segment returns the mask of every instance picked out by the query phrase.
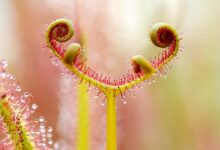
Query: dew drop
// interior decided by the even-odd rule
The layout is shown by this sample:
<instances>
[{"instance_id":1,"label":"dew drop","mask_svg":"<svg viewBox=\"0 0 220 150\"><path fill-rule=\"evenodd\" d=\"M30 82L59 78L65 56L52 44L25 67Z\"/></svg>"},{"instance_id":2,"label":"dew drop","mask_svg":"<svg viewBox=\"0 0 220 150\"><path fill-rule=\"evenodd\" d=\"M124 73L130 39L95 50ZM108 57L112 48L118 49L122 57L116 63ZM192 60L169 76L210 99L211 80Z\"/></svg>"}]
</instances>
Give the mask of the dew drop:
<instances>
[{"instance_id":1,"label":"dew drop","mask_svg":"<svg viewBox=\"0 0 220 150\"><path fill-rule=\"evenodd\" d=\"M42 138L42 141L45 142L46 140L46 138Z\"/></svg>"},{"instance_id":2,"label":"dew drop","mask_svg":"<svg viewBox=\"0 0 220 150\"><path fill-rule=\"evenodd\" d=\"M42 147L46 147L46 144L44 143L42 143Z\"/></svg>"},{"instance_id":3,"label":"dew drop","mask_svg":"<svg viewBox=\"0 0 220 150\"><path fill-rule=\"evenodd\" d=\"M141 85L140 84L139 89L143 89L143 86Z\"/></svg>"},{"instance_id":4,"label":"dew drop","mask_svg":"<svg viewBox=\"0 0 220 150\"><path fill-rule=\"evenodd\" d=\"M24 98L28 98L31 97L31 94L27 92L24 93Z\"/></svg>"},{"instance_id":5,"label":"dew drop","mask_svg":"<svg viewBox=\"0 0 220 150\"><path fill-rule=\"evenodd\" d=\"M98 99L98 96L97 95L92 98L97 99Z\"/></svg>"},{"instance_id":6,"label":"dew drop","mask_svg":"<svg viewBox=\"0 0 220 150\"><path fill-rule=\"evenodd\" d=\"M50 134L53 130L53 128L52 127L48 127L48 132L50 132Z\"/></svg>"},{"instance_id":7,"label":"dew drop","mask_svg":"<svg viewBox=\"0 0 220 150\"><path fill-rule=\"evenodd\" d=\"M1 74L0 72L0 76L1 78L5 78L6 77L6 73L2 72Z\"/></svg>"},{"instance_id":8,"label":"dew drop","mask_svg":"<svg viewBox=\"0 0 220 150\"><path fill-rule=\"evenodd\" d=\"M40 142L39 141L38 146L42 146L42 143Z\"/></svg>"},{"instance_id":9,"label":"dew drop","mask_svg":"<svg viewBox=\"0 0 220 150\"><path fill-rule=\"evenodd\" d=\"M15 96L11 96L10 98L12 101L15 100Z\"/></svg>"},{"instance_id":10,"label":"dew drop","mask_svg":"<svg viewBox=\"0 0 220 150\"><path fill-rule=\"evenodd\" d=\"M18 86L14 89L18 92L21 92L21 88Z\"/></svg>"},{"instance_id":11,"label":"dew drop","mask_svg":"<svg viewBox=\"0 0 220 150\"><path fill-rule=\"evenodd\" d=\"M34 103L34 104L31 105L31 107L32 111L36 111L38 107L38 105Z\"/></svg>"},{"instance_id":12,"label":"dew drop","mask_svg":"<svg viewBox=\"0 0 220 150\"><path fill-rule=\"evenodd\" d=\"M5 60L4 60L0 62L0 67L1 65L4 70L8 65L7 61Z\"/></svg>"},{"instance_id":13,"label":"dew drop","mask_svg":"<svg viewBox=\"0 0 220 150\"><path fill-rule=\"evenodd\" d=\"M88 86L88 91L92 89L91 85L89 83Z\"/></svg>"},{"instance_id":14,"label":"dew drop","mask_svg":"<svg viewBox=\"0 0 220 150\"><path fill-rule=\"evenodd\" d=\"M51 61L53 65L54 64L56 66L58 66L58 61L56 57L51 57Z\"/></svg>"},{"instance_id":15,"label":"dew drop","mask_svg":"<svg viewBox=\"0 0 220 150\"><path fill-rule=\"evenodd\" d=\"M45 128L41 128L40 131L41 133L45 133L46 132ZM45 134L40 135L43 137L45 137Z\"/></svg>"},{"instance_id":16,"label":"dew drop","mask_svg":"<svg viewBox=\"0 0 220 150\"><path fill-rule=\"evenodd\" d=\"M15 76L14 78L11 74L9 77L10 80L15 80Z\"/></svg>"},{"instance_id":17,"label":"dew drop","mask_svg":"<svg viewBox=\"0 0 220 150\"><path fill-rule=\"evenodd\" d=\"M52 138L52 134L51 133L47 133L47 138Z\"/></svg>"},{"instance_id":18,"label":"dew drop","mask_svg":"<svg viewBox=\"0 0 220 150\"><path fill-rule=\"evenodd\" d=\"M40 131L38 131L34 132L38 135L40 135Z\"/></svg>"},{"instance_id":19,"label":"dew drop","mask_svg":"<svg viewBox=\"0 0 220 150\"><path fill-rule=\"evenodd\" d=\"M20 102L22 105L26 103L26 101L23 97L22 99L21 97Z\"/></svg>"},{"instance_id":20,"label":"dew drop","mask_svg":"<svg viewBox=\"0 0 220 150\"><path fill-rule=\"evenodd\" d=\"M133 88L131 90L132 93L132 97L135 98L135 92Z\"/></svg>"},{"instance_id":21,"label":"dew drop","mask_svg":"<svg viewBox=\"0 0 220 150\"><path fill-rule=\"evenodd\" d=\"M55 143L54 146L54 150L58 150L60 147L59 143Z\"/></svg>"},{"instance_id":22,"label":"dew drop","mask_svg":"<svg viewBox=\"0 0 220 150\"><path fill-rule=\"evenodd\" d=\"M122 94L121 96L122 100L123 101L124 101L126 97L124 97L126 96Z\"/></svg>"},{"instance_id":23,"label":"dew drop","mask_svg":"<svg viewBox=\"0 0 220 150\"><path fill-rule=\"evenodd\" d=\"M45 120L43 116L42 116L40 117L39 118L39 122L41 123L45 122Z\"/></svg>"},{"instance_id":24,"label":"dew drop","mask_svg":"<svg viewBox=\"0 0 220 150\"><path fill-rule=\"evenodd\" d=\"M45 129L45 124L43 123L40 124L40 129Z\"/></svg>"},{"instance_id":25,"label":"dew drop","mask_svg":"<svg viewBox=\"0 0 220 150\"><path fill-rule=\"evenodd\" d=\"M52 139L48 139L48 144L50 145L54 144L53 143Z\"/></svg>"},{"instance_id":26,"label":"dew drop","mask_svg":"<svg viewBox=\"0 0 220 150\"><path fill-rule=\"evenodd\" d=\"M101 104L101 106L105 106L105 102L101 102L100 106Z\"/></svg>"}]
</instances>

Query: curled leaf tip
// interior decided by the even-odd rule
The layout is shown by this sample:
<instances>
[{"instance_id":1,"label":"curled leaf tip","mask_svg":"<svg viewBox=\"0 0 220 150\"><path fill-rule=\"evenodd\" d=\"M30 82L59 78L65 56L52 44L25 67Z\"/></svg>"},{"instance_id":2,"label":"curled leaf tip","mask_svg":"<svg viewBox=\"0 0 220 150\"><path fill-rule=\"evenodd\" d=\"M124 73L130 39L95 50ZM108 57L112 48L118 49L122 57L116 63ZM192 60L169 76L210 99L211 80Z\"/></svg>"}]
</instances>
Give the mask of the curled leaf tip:
<instances>
[{"instance_id":1,"label":"curled leaf tip","mask_svg":"<svg viewBox=\"0 0 220 150\"><path fill-rule=\"evenodd\" d=\"M150 34L150 38L153 43L157 46L162 48L166 48L167 47L171 44L172 44L172 42L177 38L175 37L177 34L175 30L171 25L164 23L158 23L154 25L151 30Z\"/></svg>"},{"instance_id":2,"label":"curled leaf tip","mask_svg":"<svg viewBox=\"0 0 220 150\"><path fill-rule=\"evenodd\" d=\"M137 55L135 56L134 56L131 58L133 69L135 73L139 73L141 72L141 68L143 70L145 74L151 74L155 72L155 70L147 60L141 55Z\"/></svg>"},{"instance_id":3,"label":"curled leaf tip","mask_svg":"<svg viewBox=\"0 0 220 150\"><path fill-rule=\"evenodd\" d=\"M153 67L157 70L163 70L164 67L165 69L167 64L168 65L173 59L176 56L179 49L179 39L178 34L175 28L174 28L170 25L166 23L158 23L154 25L153 26L150 32L150 38L153 44L154 44L158 47L162 48L166 48L161 52L163 53L159 53L158 56L151 59L151 63Z\"/></svg>"},{"instance_id":4,"label":"curled leaf tip","mask_svg":"<svg viewBox=\"0 0 220 150\"><path fill-rule=\"evenodd\" d=\"M71 39L74 34L74 30L73 25L71 21L67 19L61 19L63 18L53 21L47 28L46 35L46 39L47 45L53 52L57 57L63 57L65 51L62 47L58 42L65 42Z\"/></svg>"},{"instance_id":5,"label":"curled leaf tip","mask_svg":"<svg viewBox=\"0 0 220 150\"><path fill-rule=\"evenodd\" d=\"M64 55L63 62L69 65L72 65L73 63L76 59L76 57L80 55L81 47L79 44L75 43L71 44L70 46L68 46L67 50L66 50Z\"/></svg>"},{"instance_id":6,"label":"curled leaf tip","mask_svg":"<svg viewBox=\"0 0 220 150\"><path fill-rule=\"evenodd\" d=\"M67 41L73 36L74 32L73 25L71 21L67 19L58 19L56 20L49 25L47 30L50 37L51 38L52 38L60 42L64 42Z\"/></svg>"}]
</instances>

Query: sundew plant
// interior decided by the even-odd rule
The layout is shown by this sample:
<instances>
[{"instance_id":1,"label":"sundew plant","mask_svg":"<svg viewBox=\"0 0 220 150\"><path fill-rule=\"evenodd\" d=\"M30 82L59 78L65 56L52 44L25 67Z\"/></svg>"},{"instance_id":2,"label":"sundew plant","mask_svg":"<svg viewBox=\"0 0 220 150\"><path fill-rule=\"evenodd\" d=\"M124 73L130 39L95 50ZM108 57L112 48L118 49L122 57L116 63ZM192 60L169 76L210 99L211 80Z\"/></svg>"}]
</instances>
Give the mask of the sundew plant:
<instances>
[{"instance_id":1,"label":"sundew plant","mask_svg":"<svg viewBox=\"0 0 220 150\"><path fill-rule=\"evenodd\" d=\"M57 63L59 63L61 67L67 69L67 74L71 75L79 79L79 84L85 84L89 87L92 86L98 90L98 94L103 93L106 98L106 150L117 150L116 135L116 101L115 97L119 95L124 101L126 93L130 93L135 86L142 82L150 82L157 76L164 76L166 73L170 63L177 54L179 47L179 41L178 34L175 29L171 26L165 23L158 23L153 26L150 32L150 38L153 43L157 46L161 48L166 48L162 52L155 57L151 58L148 61L143 55L136 55L131 58L131 62L132 68L128 72L117 79L112 78L99 73L90 66L86 64L86 59L82 53L82 49L80 43L72 43L66 48L61 44L71 39L74 34L74 29L71 21L66 19L57 19L49 25L46 34L47 47L51 48L51 52L57 57ZM83 145L87 142L85 141L81 144Z\"/></svg>"},{"instance_id":2,"label":"sundew plant","mask_svg":"<svg viewBox=\"0 0 220 150\"><path fill-rule=\"evenodd\" d=\"M78 121L74 122L78 132L71 133L70 130L68 134L76 137L75 150L92 150L90 140L90 123L89 119L90 111L89 112L90 91L96 91L95 98L104 97L104 101L106 109L105 115L105 129L101 132L105 133L105 144L104 149L100 146L99 150L119 150L117 140L117 101L120 100L126 105L127 102L125 97L136 94L142 89L141 86L145 86L154 82L157 78L166 76L169 69L173 67L173 62L177 57L179 50L180 41L181 39L175 27L165 22L154 23L149 31L149 39L157 49L161 49L156 56L149 56L136 54L129 58L130 67L127 71L116 78L106 74L102 73L98 70L93 68L87 61L91 57L86 54L87 48L87 42L85 37L81 30L76 29L77 19L73 22L69 19L63 18L59 18L48 23L44 31L44 40L46 44L42 53L49 52L48 59L51 58L52 60L68 78L67 82L72 79L77 86L75 90L77 97L71 101L77 101ZM67 147L65 142L62 143L62 137L57 141L53 140L52 131L57 127L46 126L47 122L43 115L36 119L33 114L38 109L38 105L34 103L32 105L33 98L32 94L23 91L15 77L6 71L7 63L5 60L1 60L0 63L0 150L73 150ZM67 121L62 128L74 120L71 116L68 123ZM76 34L78 38L73 38ZM127 132L122 129L122 132ZM140 90L133 90L137 88ZM139 100L135 98L136 102ZM127 107L125 105L120 107ZM44 75L47 76L46 72Z\"/></svg>"}]
</instances>

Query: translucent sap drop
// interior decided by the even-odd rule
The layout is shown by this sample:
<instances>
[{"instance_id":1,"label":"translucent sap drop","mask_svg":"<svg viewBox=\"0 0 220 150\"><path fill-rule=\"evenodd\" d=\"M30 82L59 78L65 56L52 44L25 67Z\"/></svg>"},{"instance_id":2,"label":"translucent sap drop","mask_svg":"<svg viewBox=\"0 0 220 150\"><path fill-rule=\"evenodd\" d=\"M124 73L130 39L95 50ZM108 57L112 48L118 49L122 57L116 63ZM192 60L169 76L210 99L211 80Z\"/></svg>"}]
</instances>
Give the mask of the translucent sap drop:
<instances>
[{"instance_id":1,"label":"translucent sap drop","mask_svg":"<svg viewBox=\"0 0 220 150\"><path fill-rule=\"evenodd\" d=\"M36 111L38 107L38 105L36 104L32 104L31 107L32 111Z\"/></svg>"},{"instance_id":2,"label":"translucent sap drop","mask_svg":"<svg viewBox=\"0 0 220 150\"><path fill-rule=\"evenodd\" d=\"M42 146L42 143L40 142L39 141L38 146Z\"/></svg>"},{"instance_id":3,"label":"translucent sap drop","mask_svg":"<svg viewBox=\"0 0 220 150\"><path fill-rule=\"evenodd\" d=\"M132 93L132 97L135 98L135 92L133 88L131 90Z\"/></svg>"},{"instance_id":4,"label":"translucent sap drop","mask_svg":"<svg viewBox=\"0 0 220 150\"><path fill-rule=\"evenodd\" d=\"M42 141L45 142L46 140L46 138L42 138Z\"/></svg>"},{"instance_id":5,"label":"translucent sap drop","mask_svg":"<svg viewBox=\"0 0 220 150\"><path fill-rule=\"evenodd\" d=\"M25 96L27 98L29 95L26 91L24 94L24 98Z\"/></svg>"},{"instance_id":6,"label":"translucent sap drop","mask_svg":"<svg viewBox=\"0 0 220 150\"><path fill-rule=\"evenodd\" d=\"M44 143L42 143L42 147L46 147L46 144Z\"/></svg>"},{"instance_id":7,"label":"translucent sap drop","mask_svg":"<svg viewBox=\"0 0 220 150\"><path fill-rule=\"evenodd\" d=\"M18 92L21 92L21 88L18 86L14 89Z\"/></svg>"},{"instance_id":8,"label":"translucent sap drop","mask_svg":"<svg viewBox=\"0 0 220 150\"><path fill-rule=\"evenodd\" d=\"M31 94L27 92L24 93L24 98L30 98L31 96Z\"/></svg>"},{"instance_id":9,"label":"translucent sap drop","mask_svg":"<svg viewBox=\"0 0 220 150\"><path fill-rule=\"evenodd\" d=\"M98 96L97 95L92 98L97 99L98 99Z\"/></svg>"},{"instance_id":10,"label":"translucent sap drop","mask_svg":"<svg viewBox=\"0 0 220 150\"><path fill-rule=\"evenodd\" d=\"M15 79L11 74L7 74L6 77L10 80L15 80ZM14 85L14 84L13 83L13 85ZM15 83L15 85L16 85L16 84Z\"/></svg>"},{"instance_id":11,"label":"translucent sap drop","mask_svg":"<svg viewBox=\"0 0 220 150\"><path fill-rule=\"evenodd\" d=\"M26 101L23 97L22 99L21 97L20 102L22 105L23 106L26 102Z\"/></svg>"},{"instance_id":12,"label":"translucent sap drop","mask_svg":"<svg viewBox=\"0 0 220 150\"><path fill-rule=\"evenodd\" d=\"M121 95L122 101L124 101L126 97L124 96L126 95Z\"/></svg>"},{"instance_id":13,"label":"translucent sap drop","mask_svg":"<svg viewBox=\"0 0 220 150\"><path fill-rule=\"evenodd\" d=\"M58 150L60 147L58 143L55 143L54 146L54 150Z\"/></svg>"},{"instance_id":14,"label":"translucent sap drop","mask_svg":"<svg viewBox=\"0 0 220 150\"><path fill-rule=\"evenodd\" d=\"M53 130L53 128L52 127L48 127L48 132L52 132Z\"/></svg>"},{"instance_id":15,"label":"translucent sap drop","mask_svg":"<svg viewBox=\"0 0 220 150\"><path fill-rule=\"evenodd\" d=\"M127 101L124 101L123 104L127 104Z\"/></svg>"},{"instance_id":16,"label":"translucent sap drop","mask_svg":"<svg viewBox=\"0 0 220 150\"><path fill-rule=\"evenodd\" d=\"M48 142L49 145L52 145L53 143L52 139L49 139Z\"/></svg>"},{"instance_id":17,"label":"translucent sap drop","mask_svg":"<svg viewBox=\"0 0 220 150\"><path fill-rule=\"evenodd\" d=\"M103 101L102 103L101 101L101 106L105 106L105 101Z\"/></svg>"},{"instance_id":18,"label":"translucent sap drop","mask_svg":"<svg viewBox=\"0 0 220 150\"><path fill-rule=\"evenodd\" d=\"M15 96L12 96L10 97L12 101L15 100Z\"/></svg>"},{"instance_id":19,"label":"translucent sap drop","mask_svg":"<svg viewBox=\"0 0 220 150\"><path fill-rule=\"evenodd\" d=\"M45 134L44 133L46 132L45 128L41 128L40 131L42 134L42 135L40 136L45 137Z\"/></svg>"},{"instance_id":20,"label":"translucent sap drop","mask_svg":"<svg viewBox=\"0 0 220 150\"><path fill-rule=\"evenodd\" d=\"M51 61L53 65L54 64L56 66L58 66L58 61L56 57L51 57Z\"/></svg>"},{"instance_id":21,"label":"translucent sap drop","mask_svg":"<svg viewBox=\"0 0 220 150\"><path fill-rule=\"evenodd\" d=\"M39 118L39 122L41 123L45 122L45 120L43 116L42 116L40 117Z\"/></svg>"},{"instance_id":22,"label":"translucent sap drop","mask_svg":"<svg viewBox=\"0 0 220 150\"><path fill-rule=\"evenodd\" d=\"M39 135L40 135L40 131L36 131L36 134Z\"/></svg>"},{"instance_id":23,"label":"translucent sap drop","mask_svg":"<svg viewBox=\"0 0 220 150\"><path fill-rule=\"evenodd\" d=\"M135 94L133 93L132 97L135 98Z\"/></svg>"},{"instance_id":24,"label":"translucent sap drop","mask_svg":"<svg viewBox=\"0 0 220 150\"><path fill-rule=\"evenodd\" d=\"M50 138L48 139L52 138L52 134L51 133L47 133L47 138Z\"/></svg>"},{"instance_id":25,"label":"translucent sap drop","mask_svg":"<svg viewBox=\"0 0 220 150\"><path fill-rule=\"evenodd\" d=\"M40 129L45 129L45 124L43 123L40 124Z\"/></svg>"},{"instance_id":26,"label":"translucent sap drop","mask_svg":"<svg viewBox=\"0 0 220 150\"><path fill-rule=\"evenodd\" d=\"M88 82L88 91L92 89L91 83L90 85Z\"/></svg>"},{"instance_id":27,"label":"translucent sap drop","mask_svg":"<svg viewBox=\"0 0 220 150\"><path fill-rule=\"evenodd\" d=\"M6 73L2 72L4 73L0 73L0 77L3 78L7 77L6 76Z\"/></svg>"},{"instance_id":28,"label":"translucent sap drop","mask_svg":"<svg viewBox=\"0 0 220 150\"><path fill-rule=\"evenodd\" d=\"M8 65L6 60L4 60L0 62L1 65L4 70Z\"/></svg>"}]
</instances>

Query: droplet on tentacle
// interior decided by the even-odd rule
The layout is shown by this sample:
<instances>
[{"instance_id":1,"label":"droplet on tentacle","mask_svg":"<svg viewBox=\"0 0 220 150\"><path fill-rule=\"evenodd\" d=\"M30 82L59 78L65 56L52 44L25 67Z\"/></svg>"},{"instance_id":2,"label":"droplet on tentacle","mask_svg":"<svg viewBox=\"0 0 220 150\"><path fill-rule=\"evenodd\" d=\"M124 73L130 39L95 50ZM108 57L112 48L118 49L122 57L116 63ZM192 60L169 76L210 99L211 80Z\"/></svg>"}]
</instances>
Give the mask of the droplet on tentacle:
<instances>
[{"instance_id":1,"label":"droplet on tentacle","mask_svg":"<svg viewBox=\"0 0 220 150\"><path fill-rule=\"evenodd\" d=\"M4 69L8 66L8 64L6 60L2 60L1 62L0 60L0 66L3 70Z\"/></svg>"},{"instance_id":2,"label":"droplet on tentacle","mask_svg":"<svg viewBox=\"0 0 220 150\"><path fill-rule=\"evenodd\" d=\"M39 116L39 121L40 123L44 123L45 121L44 117L42 115L40 118Z\"/></svg>"},{"instance_id":3,"label":"droplet on tentacle","mask_svg":"<svg viewBox=\"0 0 220 150\"><path fill-rule=\"evenodd\" d=\"M31 111L34 112L37 110L38 106L38 105L34 103L34 104L31 105Z\"/></svg>"}]
</instances>

